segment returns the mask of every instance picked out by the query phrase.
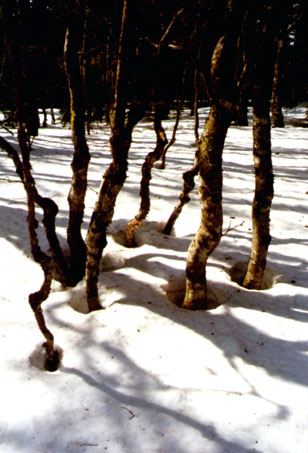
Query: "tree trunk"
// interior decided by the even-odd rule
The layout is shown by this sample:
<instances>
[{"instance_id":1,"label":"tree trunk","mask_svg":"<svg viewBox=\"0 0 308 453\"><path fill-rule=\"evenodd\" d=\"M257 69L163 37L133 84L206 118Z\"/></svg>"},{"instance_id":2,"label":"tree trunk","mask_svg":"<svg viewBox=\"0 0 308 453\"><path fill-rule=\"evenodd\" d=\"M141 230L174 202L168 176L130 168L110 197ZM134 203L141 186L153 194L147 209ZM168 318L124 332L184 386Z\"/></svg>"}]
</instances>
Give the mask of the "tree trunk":
<instances>
[{"instance_id":1,"label":"tree trunk","mask_svg":"<svg viewBox=\"0 0 308 453\"><path fill-rule=\"evenodd\" d=\"M46 352L46 369L54 370L58 367L59 359L57 352L54 347L54 341L53 336L46 326L41 306L42 302L48 298L51 282L54 275L54 263L57 267L64 287L67 282L67 275L65 263L55 230L55 220L58 210L57 205L50 199L41 197L36 188L35 181L32 175L30 159L30 148L28 142L28 135L26 129L26 115L25 111L26 107L24 92L24 78L23 61L21 51L23 42L19 32L22 30L23 11L21 3L18 7L17 15L8 14L8 20L13 22L9 24L9 30L18 30L14 36L10 36L9 54L12 62L13 74L15 80L16 100L16 115L18 127L18 140L21 154L21 158L16 150L3 140L0 141L14 162L17 174L21 177L27 195L28 209L27 221L32 255L35 261L40 264L44 274L44 281L39 291L29 295L29 302L33 310L40 330L48 342L45 344ZM36 232L36 230L39 224L35 216L35 204L37 204L44 210L43 223L51 251L53 260L41 250ZM5 12L11 13L8 7L11 6L7 1L5 4Z\"/></svg>"},{"instance_id":2,"label":"tree trunk","mask_svg":"<svg viewBox=\"0 0 308 453\"><path fill-rule=\"evenodd\" d=\"M233 116L236 103L236 86L235 81L237 42L245 8L245 2L229 0L227 6L226 24L224 28L225 34L218 40L213 52L211 63L211 95L212 103L209 116L206 122L204 130L200 139L199 148L197 155L199 171L199 192L201 208L201 222L196 235L189 247L186 265L186 291L182 307L192 309L207 309L207 303L206 266L208 258L218 244L221 238L223 217L222 208L222 155L225 138Z\"/></svg>"},{"instance_id":3,"label":"tree trunk","mask_svg":"<svg viewBox=\"0 0 308 453\"><path fill-rule=\"evenodd\" d=\"M192 168L183 174L183 181L184 179L182 191L179 197L179 200L177 204L174 208L162 232L163 234L170 235L176 221L181 213L183 208L185 204L187 204L190 200L189 194L191 193L195 186L194 180L196 175L197 175L199 170L198 165L198 160L196 156L195 162Z\"/></svg>"},{"instance_id":4,"label":"tree trunk","mask_svg":"<svg viewBox=\"0 0 308 453\"><path fill-rule=\"evenodd\" d=\"M267 253L271 238L270 233L270 212L273 195L273 174L271 156L270 100L272 95L275 54L275 48L274 37L279 25L279 12L277 4L275 9L271 10L270 14L265 14L260 18L259 29L257 27L256 38L255 59L253 87L253 113L254 117L253 124L253 151L255 175L255 192L252 209L252 220L253 226L251 251L246 274L243 282L243 286L250 289L260 289L266 265L266 261ZM272 26L275 22L276 29Z\"/></svg>"},{"instance_id":5,"label":"tree trunk","mask_svg":"<svg viewBox=\"0 0 308 453\"><path fill-rule=\"evenodd\" d=\"M83 84L80 67L79 54L81 48L83 44L84 10L81 9L74 12L72 16L66 33L64 51L66 76L68 81L70 97L71 127L72 133L72 139L74 147L74 156L71 164L72 172L72 183L68 197L69 207L69 219L67 231L67 238L70 250L70 265L71 283L73 286L82 279L85 273L86 253L86 246L81 231L85 205L85 199L87 187L87 177L90 155L85 136L85 112L84 105Z\"/></svg>"},{"instance_id":6,"label":"tree trunk","mask_svg":"<svg viewBox=\"0 0 308 453\"><path fill-rule=\"evenodd\" d=\"M280 89L283 68L282 67L283 62L282 60L283 44L283 40L279 38L277 46L278 50L277 51L277 55L274 67L274 74L272 94L271 105L271 111L273 127L285 128L284 117L282 112L281 97L281 87Z\"/></svg>"},{"instance_id":7,"label":"tree trunk","mask_svg":"<svg viewBox=\"0 0 308 453\"><path fill-rule=\"evenodd\" d=\"M99 302L97 284L99 272L99 264L103 250L107 243L106 234L107 228L112 220L117 197L126 179L127 165L127 158L132 138L132 132L134 127L144 115L146 109L142 109L132 107L128 119L126 126L122 132L118 130L114 130L110 140L113 159L109 167L105 173L98 197L92 216L86 239L87 249L86 276L86 287L88 307L90 311L97 310L102 308Z\"/></svg>"},{"instance_id":8,"label":"tree trunk","mask_svg":"<svg viewBox=\"0 0 308 453\"><path fill-rule=\"evenodd\" d=\"M161 164L160 169L165 169L166 165L166 156L167 152L171 146L175 143L176 139L176 134L178 127L181 115L182 106L183 106L184 99L182 98L178 104L176 112L176 117L173 129L172 136L168 144L165 145L161 158Z\"/></svg>"},{"instance_id":9,"label":"tree trunk","mask_svg":"<svg viewBox=\"0 0 308 453\"><path fill-rule=\"evenodd\" d=\"M42 108L43 112L43 121L42 126L43 128L47 128L48 124L47 119L47 112L45 107Z\"/></svg>"},{"instance_id":10,"label":"tree trunk","mask_svg":"<svg viewBox=\"0 0 308 453\"><path fill-rule=\"evenodd\" d=\"M86 239L87 250L86 273L86 289L88 306L90 311L102 308L99 302L97 283L99 272L99 264L103 250L107 243L106 236L107 228L113 217L116 200L126 178L128 152L131 144L133 128L144 115L146 109L140 105L132 105L125 122L127 99L128 68L135 51L135 28L133 23L134 15L132 9L134 4L125 0L123 6L121 30L120 34L113 104L110 109L111 136L110 140L112 161L104 176L91 220Z\"/></svg>"},{"instance_id":11,"label":"tree trunk","mask_svg":"<svg viewBox=\"0 0 308 453\"><path fill-rule=\"evenodd\" d=\"M271 143L269 110L265 111L254 111L253 126L253 150L255 174L255 194L253 202L252 211L253 236L250 256L247 271L243 283L244 287L250 289L260 289L266 265L266 260L268 248L271 240L270 231L270 211L273 194L273 176L271 156Z\"/></svg>"},{"instance_id":12,"label":"tree trunk","mask_svg":"<svg viewBox=\"0 0 308 453\"><path fill-rule=\"evenodd\" d=\"M149 187L152 174L152 170L154 163L160 159L168 142L162 123L162 114L164 111L164 107L159 104L155 106L155 110L154 127L157 139L156 142L156 146L154 150L148 154L142 167L142 177L140 187L140 196L141 198L139 211L135 218L129 221L126 228L126 246L131 248L134 244L134 231L140 227L145 219L150 209L150 192Z\"/></svg>"},{"instance_id":13,"label":"tree trunk","mask_svg":"<svg viewBox=\"0 0 308 453\"><path fill-rule=\"evenodd\" d=\"M199 85L200 81L199 80L200 76L199 71L195 68L194 75L194 104L193 108L194 114L194 129L195 143L197 147L199 143L199 97L200 95L199 90L200 92ZM199 50L198 59L198 63L200 59L200 52Z\"/></svg>"},{"instance_id":14,"label":"tree trunk","mask_svg":"<svg viewBox=\"0 0 308 453\"><path fill-rule=\"evenodd\" d=\"M54 110L52 106L50 110L51 112L51 117L52 119L51 124L54 125L56 124L56 119L54 114Z\"/></svg>"},{"instance_id":15,"label":"tree trunk","mask_svg":"<svg viewBox=\"0 0 308 453\"><path fill-rule=\"evenodd\" d=\"M231 113L223 107L217 105L213 105L200 140L198 158L198 164L200 175L199 188L199 192L201 208L201 222L197 233L189 247L186 266L186 289L185 298L182 307L192 309L207 309L207 297L206 276L205 269L208 258L218 244L220 240L222 232L222 155L226 134L231 121Z\"/></svg>"}]
</instances>

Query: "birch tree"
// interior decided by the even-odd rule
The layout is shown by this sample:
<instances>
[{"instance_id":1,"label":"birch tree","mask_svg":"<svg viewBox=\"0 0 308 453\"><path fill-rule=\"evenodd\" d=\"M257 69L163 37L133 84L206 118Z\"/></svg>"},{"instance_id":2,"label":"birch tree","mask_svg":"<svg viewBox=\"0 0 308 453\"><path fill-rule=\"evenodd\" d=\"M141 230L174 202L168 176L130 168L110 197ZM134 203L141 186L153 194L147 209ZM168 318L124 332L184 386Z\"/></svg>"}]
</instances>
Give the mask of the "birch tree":
<instances>
[{"instance_id":1,"label":"birch tree","mask_svg":"<svg viewBox=\"0 0 308 453\"><path fill-rule=\"evenodd\" d=\"M114 87L113 100L109 113L111 130L111 136L110 140L112 161L104 175L95 207L91 219L86 238L87 251L86 270L86 289L88 306L90 311L102 308L99 301L97 284L99 272L99 264L103 250L107 244L106 233L107 228L112 220L117 197L126 179L128 152L131 144L133 128L144 115L144 106L137 104L132 104L126 118L128 76L129 66L135 53L135 31L133 23L135 17L132 3L127 0L123 0L123 6L121 27Z\"/></svg>"},{"instance_id":2,"label":"birch tree","mask_svg":"<svg viewBox=\"0 0 308 453\"><path fill-rule=\"evenodd\" d=\"M189 247L186 265L186 291L182 307L192 309L207 309L206 263L209 257L221 239L223 214L222 209L222 154L225 138L233 115L236 102L235 77L235 69L237 42L245 8L246 1L228 1L227 8L227 17L224 31L216 43L211 60L211 94L212 98L210 112L200 139L198 152L196 157L199 170L199 193L201 209L201 221L197 232Z\"/></svg>"}]
</instances>

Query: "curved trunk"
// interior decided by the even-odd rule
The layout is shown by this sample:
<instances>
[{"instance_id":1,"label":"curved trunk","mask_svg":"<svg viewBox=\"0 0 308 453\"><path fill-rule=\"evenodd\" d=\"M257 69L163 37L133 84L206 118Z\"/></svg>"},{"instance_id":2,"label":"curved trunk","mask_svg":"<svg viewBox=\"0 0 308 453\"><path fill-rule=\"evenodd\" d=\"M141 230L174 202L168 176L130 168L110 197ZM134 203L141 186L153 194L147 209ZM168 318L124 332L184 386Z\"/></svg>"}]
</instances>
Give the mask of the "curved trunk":
<instances>
[{"instance_id":1,"label":"curved trunk","mask_svg":"<svg viewBox=\"0 0 308 453\"><path fill-rule=\"evenodd\" d=\"M161 164L160 169L165 169L166 165L166 156L167 152L171 146L175 143L176 139L176 134L178 127L181 115L181 111L183 104L183 99L181 99L177 106L176 117L175 122L173 128L172 136L168 144L166 138L166 144L163 151L161 158Z\"/></svg>"},{"instance_id":2,"label":"curved trunk","mask_svg":"<svg viewBox=\"0 0 308 453\"><path fill-rule=\"evenodd\" d=\"M233 116L236 103L236 57L238 41L238 35L242 25L243 15L245 11L245 4L244 0L234 1L228 1L225 29L225 33L217 42L212 55L211 64L211 93L212 105L200 140L198 153L199 181L199 193L201 208L201 220L199 228L189 248L186 265L186 291L182 307L192 309L207 309L207 303L206 266L208 258L219 243L222 233L222 223L223 219L222 206L222 155L225 138Z\"/></svg>"},{"instance_id":3,"label":"curved trunk","mask_svg":"<svg viewBox=\"0 0 308 453\"><path fill-rule=\"evenodd\" d=\"M126 179L128 153L131 143L133 128L143 116L145 111L143 108L133 107L130 112L126 126L122 134L115 130L110 139L113 160L106 172L103 179L96 204L92 216L86 239L87 250L86 273L86 288L87 300L89 311L98 310L102 308L99 301L97 284L99 272L99 264L103 250L107 243L106 234L107 228L112 220L117 197Z\"/></svg>"},{"instance_id":4,"label":"curved trunk","mask_svg":"<svg viewBox=\"0 0 308 453\"><path fill-rule=\"evenodd\" d=\"M213 105L200 140L198 158L200 178L199 185L199 192L201 208L201 222L197 233L189 247L186 266L186 290L185 297L182 307L192 309L207 309L206 265L208 258L218 244L220 240L222 232L222 222L223 218L222 207L222 153L227 132L231 119L231 113L226 109L217 105Z\"/></svg>"},{"instance_id":5,"label":"curved trunk","mask_svg":"<svg viewBox=\"0 0 308 453\"><path fill-rule=\"evenodd\" d=\"M145 219L150 209L150 192L149 188L152 175L152 170L154 163L160 159L168 142L162 123L162 115L163 111L158 104L155 109L154 127L157 139L155 149L147 155L144 163L142 167L142 177L140 187L140 195L141 199L139 211L135 218L129 221L126 228L126 246L131 248L134 244L134 231L140 227Z\"/></svg>"},{"instance_id":6,"label":"curved trunk","mask_svg":"<svg viewBox=\"0 0 308 453\"><path fill-rule=\"evenodd\" d=\"M87 187L87 175L90 155L85 136L85 112L83 98L83 83L81 73L79 58L79 52L82 46L83 40L83 25L82 21L76 12L72 18L66 32L64 51L66 76L68 81L70 97L70 105L71 121L72 139L74 147L74 156L71 164L72 172L72 183L68 197L69 207L69 219L67 231L67 239L70 250L70 264L71 284L74 286L77 282L81 280L85 273L86 253L86 246L81 233L85 204L85 198Z\"/></svg>"},{"instance_id":7,"label":"curved trunk","mask_svg":"<svg viewBox=\"0 0 308 453\"><path fill-rule=\"evenodd\" d=\"M128 152L131 144L133 128L144 115L145 107L137 104L132 105L126 119L128 69L135 52L134 3L123 0L122 18L117 59L117 65L114 84L114 99L109 111L110 116L111 134L110 142L111 146L112 162L106 172L100 189L98 198L92 216L86 239L87 250L86 271L86 290L88 307L90 311L97 310L102 308L99 301L97 284L98 280L100 259L107 242L106 237L107 228L113 217L116 200L126 178Z\"/></svg>"},{"instance_id":8,"label":"curved trunk","mask_svg":"<svg viewBox=\"0 0 308 453\"><path fill-rule=\"evenodd\" d=\"M162 232L163 234L170 235L176 221L181 213L183 208L190 200L189 194L191 193L195 186L195 180L194 182L195 177L198 173L199 169L198 166L197 157L193 166L190 170L186 171L183 175L183 181L184 179L182 191L179 197L179 200L177 204L174 208Z\"/></svg>"}]
</instances>

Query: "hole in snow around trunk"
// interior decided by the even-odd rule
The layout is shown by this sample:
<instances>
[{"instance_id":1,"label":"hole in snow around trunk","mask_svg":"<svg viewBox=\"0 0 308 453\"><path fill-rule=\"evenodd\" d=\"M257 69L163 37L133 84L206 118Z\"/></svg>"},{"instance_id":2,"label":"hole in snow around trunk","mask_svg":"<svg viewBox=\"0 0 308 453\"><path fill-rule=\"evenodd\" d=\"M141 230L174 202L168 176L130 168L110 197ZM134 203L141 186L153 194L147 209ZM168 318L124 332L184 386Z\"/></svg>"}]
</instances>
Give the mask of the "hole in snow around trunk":
<instances>
[{"instance_id":1,"label":"hole in snow around trunk","mask_svg":"<svg viewBox=\"0 0 308 453\"><path fill-rule=\"evenodd\" d=\"M236 262L232 267L229 272L230 272L230 277L232 281L242 286L243 281L246 273L247 267L247 262ZM260 290L266 290L272 288L278 280L279 276L274 273L269 267L266 267L262 282L262 284Z\"/></svg>"}]
</instances>

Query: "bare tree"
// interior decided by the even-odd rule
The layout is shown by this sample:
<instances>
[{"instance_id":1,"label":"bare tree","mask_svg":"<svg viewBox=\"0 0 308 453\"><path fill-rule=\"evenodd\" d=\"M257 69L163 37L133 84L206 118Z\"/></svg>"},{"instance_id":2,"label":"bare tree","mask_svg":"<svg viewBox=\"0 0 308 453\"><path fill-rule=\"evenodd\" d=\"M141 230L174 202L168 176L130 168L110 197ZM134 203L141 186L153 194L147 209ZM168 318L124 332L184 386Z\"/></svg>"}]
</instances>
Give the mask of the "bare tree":
<instances>
[{"instance_id":1,"label":"bare tree","mask_svg":"<svg viewBox=\"0 0 308 453\"><path fill-rule=\"evenodd\" d=\"M64 53L66 74L69 87L72 139L74 147L74 156L71 164L72 172L72 182L68 198L69 206L69 219L67 231L67 239L70 250L70 270L71 284L74 285L81 280L85 273L86 253L86 246L81 233L85 204L85 198L87 187L87 177L90 155L85 135L85 117L84 94L84 85L81 71L81 67L79 54L82 47L84 38L83 34L85 17L85 10L86 6L85 1L77 0L72 2L72 10L70 16L65 38Z\"/></svg>"},{"instance_id":2,"label":"bare tree","mask_svg":"<svg viewBox=\"0 0 308 453\"><path fill-rule=\"evenodd\" d=\"M154 163L160 159L168 142L166 134L162 124L162 118L164 111L164 106L160 104L155 105L154 120L154 127L156 135L156 146L154 150L147 155L142 168L142 177L140 185L140 194L141 200L138 214L133 219L128 222L126 229L126 243L127 247L132 247L134 244L134 231L140 227L145 219L150 209L150 193L149 186L152 175L152 170Z\"/></svg>"},{"instance_id":3,"label":"bare tree","mask_svg":"<svg viewBox=\"0 0 308 453\"><path fill-rule=\"evenodd\" d=\"M270 105L273 83L275 56L275 36L280 19L280 7L274 2L267 8L260 11L260 19L258 23L254 58L253 103L253 151L255 175L255 192L252 209L252 219L253 227L251 251L246 274L243 282L243 286L250 289L260 289L266 265L267 252L271 240L270 231L270 212L273 195L273 174L271 154L271 138Z\"/></svg>"},{"instance_id":4,"label":"bare tree","mask_svg":"<svg viewBox=\"0 0 308 453\"><path fill-rule=\"evenodd\" d=\"M206 266L208 258L220 241L222 230L222 153L225 139L234 111L236 103L235 76L235 67L238 35L243 17L245 1L228 1L227 10L227 20L224 33L218 40L213 52L211 63L211 92L212 99L210 112L200 139L199 148L196 158L199 170L199 192L201 208L201 221L198 231L189 247L186 266L186 291L182 307L192 309L207 309L207 303Z\"/></svg>"},{"instance_id":5,"label":"bare tree","mask_svg":"<svg viewBox=\"0 0 308 453\"><path fill-rule=\"evenodd\" d=\"M281 92L281 85L283 73L283 60L284 42L282 37L277 37L275 41L276 41L277 51L276 59L274 67L274 73L272 93L271 102L271 112L273 124L274 127L284 128L284 119L282 111Z\"/></svg>"},{"instance_id":6,"label":"bare tree","mask_svg":"<svg viewBox=\"0 0 308 453\"><path fill-rule=\"evenodd\" d=\"M118 195L126 179L128 152L131 144L133 128L143 116L145 111L144 106L137 104L132 104L126 118L128 72L130 61L135 51L135 32L133 23L134 17L133 4L127 0L123 1L122 19L118 53L116 74L114 88L114 99L110 111L111 138L110 138L112 161L103 178L98 197L92 216L86 239L87 250L86 273L86 287L88 307L90 311L102 308L99 301L97 284L99 271L99 264L102 254L107 242L106 237L106 230L113 217L115 203Z\"/></svg>"}]
</instances>

